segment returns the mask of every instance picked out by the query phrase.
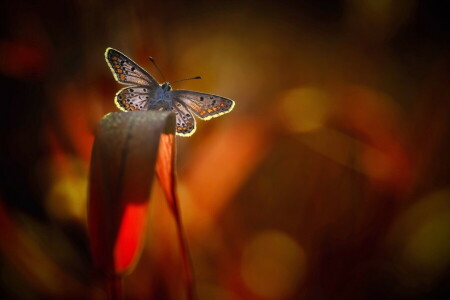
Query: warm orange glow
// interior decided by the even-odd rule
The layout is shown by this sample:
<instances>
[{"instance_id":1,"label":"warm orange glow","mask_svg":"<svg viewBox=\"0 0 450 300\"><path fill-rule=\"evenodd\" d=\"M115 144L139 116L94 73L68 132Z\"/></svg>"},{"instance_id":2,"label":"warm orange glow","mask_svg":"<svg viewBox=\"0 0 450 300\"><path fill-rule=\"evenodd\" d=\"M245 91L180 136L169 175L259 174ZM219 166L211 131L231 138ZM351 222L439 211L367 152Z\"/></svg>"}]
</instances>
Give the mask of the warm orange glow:
<instances>
[{"instance_id":1,"label":"warm orange glow","mask_svg":"<svg viewBox=\"0 0 450 300\"><path fill-rule=\"evenodd\" d=\"M246 177L263 157L267 148L266 144L270 138L265 131L265 125L256 119L244 119L230 127L226 128L216 135L210 137L202 143L192 155L188 165L186 174L181 174L181 180L185 185L186 191L193 200L191 203L181 202L182 211L186 211L186 215L192 217L192 219L185 219L186 224L194 223L188 227L192 226L201 232L207 228L196 225L197 219L204 219L204 217L194 215L190 213L191 207L197 207L194 210L201 214L207 215L207 218L214 218L232 198L234 193L240 186ZM214 179L213 181L210 174L214 174Z\"/></svg>"}]
</instances>

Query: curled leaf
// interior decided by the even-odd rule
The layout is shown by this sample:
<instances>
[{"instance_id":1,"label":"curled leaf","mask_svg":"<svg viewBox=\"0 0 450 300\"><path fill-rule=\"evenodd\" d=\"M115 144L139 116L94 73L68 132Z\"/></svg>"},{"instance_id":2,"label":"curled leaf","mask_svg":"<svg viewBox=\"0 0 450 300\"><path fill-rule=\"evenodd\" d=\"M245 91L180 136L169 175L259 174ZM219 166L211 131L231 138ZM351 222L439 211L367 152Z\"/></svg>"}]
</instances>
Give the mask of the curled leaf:
<instances>
[{"instance_id":1,"label":"curled leaf","mask_svg":"<svg viewBox=\"0 0 450 300\"><path fill-rule=\"evenodd\" d=\"M141 111L125 113L110 113L102 119L93 147L91 163L88 211L88 225L93 258L95 266L110 276L124 273L130 269L133 262L137 259L141 246L147 218L147 208L151 186L153 179L160 137L163 132L170 132L174 135L174 116L168 113L151 111Z\"/></svg>"},{"instance_id":2,"label":"curled leaf","mask_svg":"<svg viewBox=\"0 0 450 300\"><path fill-rule=\"evenodd\" d=\"M145 229L147 221L148 202L155 171L163 189L174 217L177 226L183 264L185 268L187 292L189 299L193 299L193 279L187 245L183 233L176 192L176 183L174 157L175 153L175 119L173 114L167 112L149 111L136 111L138 112L110 113L102 119L93 147L91 162L88 210L88 227L92 253L95 266L101 271L106 278L107 288L111 298L120 298L121 293L121 285L120 276L130 271L139 257L143 243Z\"/></svg>"}]
</instances>

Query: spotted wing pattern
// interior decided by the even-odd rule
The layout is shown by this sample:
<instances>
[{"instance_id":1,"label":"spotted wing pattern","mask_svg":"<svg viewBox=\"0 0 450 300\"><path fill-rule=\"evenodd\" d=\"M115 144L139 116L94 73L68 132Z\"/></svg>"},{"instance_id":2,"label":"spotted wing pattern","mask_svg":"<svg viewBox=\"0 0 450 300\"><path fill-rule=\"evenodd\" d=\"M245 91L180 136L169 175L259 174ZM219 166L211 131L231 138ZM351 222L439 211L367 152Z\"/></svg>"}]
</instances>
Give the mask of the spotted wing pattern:
<instances>
[{"instance_id":1,"label":"spotted wing pattern","mask_svg":"<svg viewBox=\"0 0 450 300\"><path fill-rule=\"evenodd\" d=\"M147 72L137 64L129 58L120 52L112 48L107 48L105 54L105 58L116 80L120 83L125 84L129 84L144 85L150 88L155 88L159 86L158 82Z\"/></svg>"},{"instance_id":2,"label":"spotted wing pattern","mask_svg":"<svg viewBox=\"0 0 450 300\"><path fill-rule=\"evenodd\" d=\"M173 90L171 94L174 100L183 103L191 110L201 119L206 120L220 116L229 112L234 108L234 102L230 99L215 95L191 91L185 90Z\"/></svg>"},{"instance_id":3,"label":"spotted wing pattern","mask_svg":"<svg viewBox=\"0 0 450 300\"><path fill-rule=\"evenodd\" d=\"M115 99L115 103L117 107L121 110L125 111L146 110L148 109L151 94L149 92L149 88L145 86L131 86L122 89L116 94Z\"/></svg>"},{"instance_id":4,"label":"spotted wing pattern","mask_svg":"<svg viewBox=\"0 0 450 300\"><path fill-rule=\"evenodd\" d=\"M195 131L196 130L195 123L195 119L192 115L188 108L182 103L174 99L173 103L172 112L175 113L176 117L176 129L177 135L184 136L188 136L192 135Z\"/></svg>"}]
</instances>

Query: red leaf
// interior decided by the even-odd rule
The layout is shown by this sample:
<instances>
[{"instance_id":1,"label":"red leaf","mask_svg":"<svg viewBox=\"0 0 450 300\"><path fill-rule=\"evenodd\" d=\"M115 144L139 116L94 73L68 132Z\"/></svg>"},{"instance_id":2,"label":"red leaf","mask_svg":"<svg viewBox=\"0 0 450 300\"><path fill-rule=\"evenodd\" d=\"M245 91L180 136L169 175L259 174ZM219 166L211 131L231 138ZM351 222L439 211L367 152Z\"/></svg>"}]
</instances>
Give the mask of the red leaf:
<instances>
[{"instance_id":1,"label":"red leaf","mask_svg":"<svg viewBox=\"0 0 450 300\"><path fill-rule=\"evenodd\" d=\"M186 240L179 210L178 196L176 192L175 158L174 135L172 134L161 134L159 153L156 165L156 171L157 177L165 194L167 200L175 219L182 260L185 276L185 280L188 299L195 299L194 280L192 269L192 264Z\"/></svg>"}]
</instances>

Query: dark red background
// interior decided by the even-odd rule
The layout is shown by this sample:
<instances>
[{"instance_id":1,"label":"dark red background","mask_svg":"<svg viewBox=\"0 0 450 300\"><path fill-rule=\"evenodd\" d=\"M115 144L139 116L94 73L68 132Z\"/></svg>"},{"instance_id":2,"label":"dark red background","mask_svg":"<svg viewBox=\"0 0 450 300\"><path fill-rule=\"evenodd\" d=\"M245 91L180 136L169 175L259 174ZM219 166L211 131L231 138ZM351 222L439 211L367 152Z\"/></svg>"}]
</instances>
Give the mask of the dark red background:
<instances>
[{"instance_id":1,"label":"dark red background","mask_svg":"<svg viewBox=\"0 0 450 300\"><path fill-rule=\"evenodd\" d=\"M204 80L183 82L173 87L213 93L234 99L237 105L232 113L207 122L198 121L198 131L190 138L177 138L178 150L179 192L184 223L193 256L199 299L435 299L449 295L450 235L450 136L449 132L450 90L450 16L445 1L382 1L368 0L283 2L263 1L69 1L5 1L0 4L0 79L1 85L0 146L0 292L5 299L55 299L81 297L98 300L104 297L90 259L85 223L86 189L90 155L96 125L104 114L117 110L112 100L118 88L103 58L108 46L123 51L161 80L146 57L152 55L170 81L200 75ZM124 281L129 299L178 299L183 291L180 260L173 222L159 186L155 186L152 198L146 249L135 271Z\"/></svg>"}]
</instances>

